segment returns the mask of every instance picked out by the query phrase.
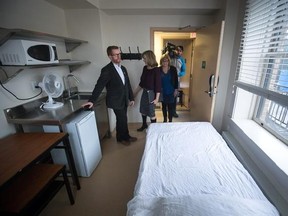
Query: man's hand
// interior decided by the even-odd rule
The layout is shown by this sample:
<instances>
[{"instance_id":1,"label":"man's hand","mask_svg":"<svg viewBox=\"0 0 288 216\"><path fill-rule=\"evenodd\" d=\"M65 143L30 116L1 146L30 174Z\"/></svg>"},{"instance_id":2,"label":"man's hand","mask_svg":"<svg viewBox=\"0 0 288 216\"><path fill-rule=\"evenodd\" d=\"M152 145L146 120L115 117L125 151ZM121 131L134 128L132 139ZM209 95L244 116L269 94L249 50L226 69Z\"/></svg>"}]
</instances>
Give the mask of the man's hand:
<instances>
[{"instance_id":1,"label":"man's hand","mask_svg":"<svg viewBox=\"0 0 288 216\"><path fill-rule=\"evenodd\" d=\"M92 102L88 102L81 105L82 108L83 106L83 108L87 106L89 106L89 110L90 109L93 107L93 103Z\"/></svg>"}]
</instances>

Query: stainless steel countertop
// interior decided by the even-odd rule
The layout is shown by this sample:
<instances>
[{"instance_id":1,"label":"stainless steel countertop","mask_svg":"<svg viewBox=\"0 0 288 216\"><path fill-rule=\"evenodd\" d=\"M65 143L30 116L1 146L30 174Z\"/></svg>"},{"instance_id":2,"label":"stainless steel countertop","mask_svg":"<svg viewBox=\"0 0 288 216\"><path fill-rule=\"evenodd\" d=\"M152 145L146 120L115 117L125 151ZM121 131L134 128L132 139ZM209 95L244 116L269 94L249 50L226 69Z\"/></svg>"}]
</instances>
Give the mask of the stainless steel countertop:
<instances>
[{"instance_id":1,"label":"stainless steel countertop","mask_svg":"<svg viewBox=\"0 0 288 216\"><path fill-rule=\"evenodd\" d=\"M87 102L87 99L77 99L79 98L65 100L63 99L55 99L64 103L62 107L55 109L41 109L40 107L43 102L47 101L47 96L15 107L5 109L4 112L6 116L7 121L10 123L24 125L28 124L39 125L61 125L67 121L83 109L81 106L83 103ZM106 93L103 93L99 96L98 101L105 99ZM83 95L88 96L92 93L79 93L79 95Z\"/></svg>"}]
</instances>

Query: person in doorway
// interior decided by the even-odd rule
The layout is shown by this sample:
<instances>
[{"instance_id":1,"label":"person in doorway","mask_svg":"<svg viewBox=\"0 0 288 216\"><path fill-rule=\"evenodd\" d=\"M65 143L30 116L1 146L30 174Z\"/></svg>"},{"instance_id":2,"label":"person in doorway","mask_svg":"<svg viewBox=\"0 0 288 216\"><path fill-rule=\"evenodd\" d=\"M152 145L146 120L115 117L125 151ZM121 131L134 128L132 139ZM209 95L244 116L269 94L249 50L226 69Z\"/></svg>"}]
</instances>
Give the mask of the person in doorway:
<instances>
[{"instance_id":1,"label":"person in doorway","mask_svg":"<svg viewBox=\"0 0 288 216\"><path fill-rule=\"evenodd\" d=\"M179 45L176 48L176 53L175 57L171 63L172 65L176 67L178 76L178 89L180 89L180 78L184 76L186 72L186 65L185 60L182 55L184 50L183 46ZM173 117L179 117L176 111L177 103L177 97L176 97L174 102L173 109Z\"/></svg>"},{"instance_id":2,"label":"person in doorway","mask_svg":"<svg viewBox=\"0 0 288 216\"><path fill-rule=\"evenodd\" d=\"M161 58L160 60L160 64L162 88L162 104L163 122L167 122L167 107L168 109L168 118L169 122L172 122L173 114L173 107L176 96L177 98L178 92L178 79L177 70L174 66L170 65L171 61L171 60L168 54L164 54Z\"/></svg>"},{"instance_id":3,"label":"person in doorway","mask_svg":"<svg viewBox=\"0 0 288 216\"><path fill-rule=\"evenodd\" d=\"M107 107L113 109L114 113L116 117L116 137L117 141L125 145L130 145L131 142L134 142L138 139L135 137L131 137L129 134L127 119L127 106L134 106L134 98L127 71L125 67L121 65L121 52L118 46L109 46L107 49L107 54L111 62L101 69L101 73L90 98L89 98L88 102L83 104L82 107L92 108L100 94L105 86L107 92L106 101Z\"/></svg>"},{"instance_id":4,"label":"person in doorway","mask_svg":"<svg viewBox=\"0 0 288 216\"><path fill-rule=\"evenodd\" d=\"M140 103L140 112L142 116L142 126L136 131L142 131L146 129L148 127L147 122L147 116L150 117L151 123L155 123L157 120L156 121L155 107L159 100L161 89L161 77L160 68L158 67L158 63L157 63L155 54L150 50L148 50L144 52L143 51L142 56L145 65L143 68L142 74L140 80L139 86L135 89L134 93L134 97L136 97L140 90L143 89L143 90Z\"/></svg>"}]
</instances>

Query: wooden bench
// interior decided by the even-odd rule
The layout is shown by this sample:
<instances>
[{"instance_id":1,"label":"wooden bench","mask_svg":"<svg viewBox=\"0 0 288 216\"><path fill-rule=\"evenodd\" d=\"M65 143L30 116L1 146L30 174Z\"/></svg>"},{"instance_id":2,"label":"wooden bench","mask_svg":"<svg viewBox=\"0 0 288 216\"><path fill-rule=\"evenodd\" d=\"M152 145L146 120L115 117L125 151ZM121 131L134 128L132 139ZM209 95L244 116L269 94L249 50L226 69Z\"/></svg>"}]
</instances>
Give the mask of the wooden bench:
<instances>
[{"instance_id":1,"label":"wooden bench","mask_svg":"<svg viewBox=\"0 0 288 216\"><path fill-rule=\"evenodd\" d=\"M38 215L49 202L56 194L64 184L65 184L71 205L75 204L69 181L66 172L65 165L51 164L36 164L20 172L13 178L8 182L0 188L0 215L28 215L26 216Z\"/></svg>"}]
</instances>

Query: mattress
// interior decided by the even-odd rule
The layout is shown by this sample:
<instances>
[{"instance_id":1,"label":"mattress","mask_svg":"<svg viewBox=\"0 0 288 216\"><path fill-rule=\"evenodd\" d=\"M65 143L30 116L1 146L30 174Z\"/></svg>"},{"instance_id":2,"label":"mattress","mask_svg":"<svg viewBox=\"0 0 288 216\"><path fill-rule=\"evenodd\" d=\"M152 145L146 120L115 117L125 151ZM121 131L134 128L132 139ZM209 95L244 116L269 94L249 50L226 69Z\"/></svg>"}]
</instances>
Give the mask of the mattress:
<instances>
[{"instance_id":1,"label":"mattress","mask_svg":"<svg viewBox=\"0 0 288 216\"><path fill-rule=\"evenodd\" d=\"M227 215L264 216L279 215L278 211L268 200L262 192L248 172L238 160L222 138L209 122L186 122L184 123L161 123L151 124L148 129L144 151L140 166L138 178L136 184L133 199L128 202L127 209L127 216L132 216L189 215L216 215L223 216Z\"/></svg>"}]
</instances>

